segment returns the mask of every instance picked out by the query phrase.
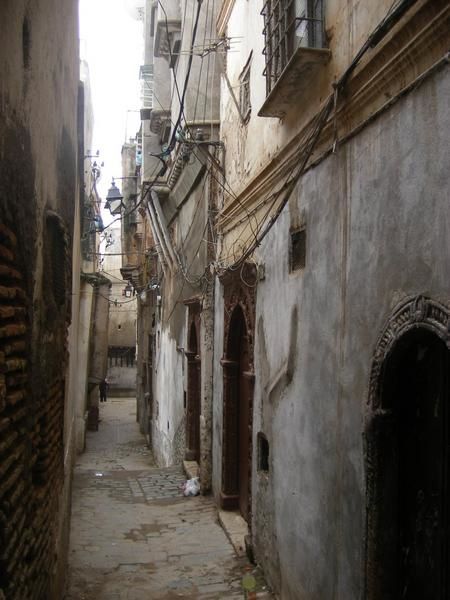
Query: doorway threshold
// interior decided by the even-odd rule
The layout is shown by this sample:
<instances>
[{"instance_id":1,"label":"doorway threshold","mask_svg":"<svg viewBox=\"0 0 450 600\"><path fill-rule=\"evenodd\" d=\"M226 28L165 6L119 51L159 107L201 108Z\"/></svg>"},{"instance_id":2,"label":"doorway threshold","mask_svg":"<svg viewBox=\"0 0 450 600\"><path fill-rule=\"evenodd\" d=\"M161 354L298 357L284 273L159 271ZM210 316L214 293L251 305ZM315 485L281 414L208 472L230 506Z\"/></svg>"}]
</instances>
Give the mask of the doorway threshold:
<instances>
[{"instance_id":1,"label":"doorway threshold","mask_svg":"<svg viewBox=\"0 0 450 600\"><path fill-rule=\"evenodd\" d=\"M249 532L248 524L247 523L242 516L239 511L230 511L218 510L218 516L219 522L225 532L233 547L237 556L242 557L246 555L246 548L245 539Z\"/></svg>"}]
</instances>

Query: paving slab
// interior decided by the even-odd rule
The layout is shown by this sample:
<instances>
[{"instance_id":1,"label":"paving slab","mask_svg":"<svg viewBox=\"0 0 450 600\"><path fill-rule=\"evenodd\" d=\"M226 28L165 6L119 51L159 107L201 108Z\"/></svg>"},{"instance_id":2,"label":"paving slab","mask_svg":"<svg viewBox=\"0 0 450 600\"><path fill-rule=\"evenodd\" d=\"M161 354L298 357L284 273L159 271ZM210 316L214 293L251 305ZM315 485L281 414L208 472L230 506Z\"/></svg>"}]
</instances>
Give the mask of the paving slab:
<instances>
[{"instance_id":1,"label":"paving slab","mask_svg":"<svg viewBox=\"0 0 450 600\"><path fill-rule=\"evenodd\" d=\"M209 496L183 497L181 487L185 479L182 467L158 468L136 423L136 400L129 398L116 398L101 405L99 431L87 433L87 450L78 459L74 474L68 585L65 600L171 600L180 599L203 600L272 598L261 573L242 556L238 557L218 522L216 507Z\"/></svg>"}]
</instances>

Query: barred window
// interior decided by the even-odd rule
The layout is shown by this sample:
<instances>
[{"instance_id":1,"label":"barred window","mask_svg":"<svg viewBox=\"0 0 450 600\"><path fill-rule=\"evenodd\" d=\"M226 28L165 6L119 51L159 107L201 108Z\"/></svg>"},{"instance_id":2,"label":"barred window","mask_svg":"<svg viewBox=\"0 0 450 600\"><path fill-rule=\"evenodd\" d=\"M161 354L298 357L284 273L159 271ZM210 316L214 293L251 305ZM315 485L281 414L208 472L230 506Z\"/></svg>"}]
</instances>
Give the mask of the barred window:
<instances>
[{"instance_id":1,"label":"barred window","mask_svg":"<svg viewBox=\"0 0 450 600\"><path fill-rule=\"evenodd\" d=\"M264 52L266 65L265 72L268 94L272 89L295 52L300 47L322 48L324 44L323 13L323 0L267 0L261 13L264 18L264 29L265 43Z\"/></svg>"}]
</instances>

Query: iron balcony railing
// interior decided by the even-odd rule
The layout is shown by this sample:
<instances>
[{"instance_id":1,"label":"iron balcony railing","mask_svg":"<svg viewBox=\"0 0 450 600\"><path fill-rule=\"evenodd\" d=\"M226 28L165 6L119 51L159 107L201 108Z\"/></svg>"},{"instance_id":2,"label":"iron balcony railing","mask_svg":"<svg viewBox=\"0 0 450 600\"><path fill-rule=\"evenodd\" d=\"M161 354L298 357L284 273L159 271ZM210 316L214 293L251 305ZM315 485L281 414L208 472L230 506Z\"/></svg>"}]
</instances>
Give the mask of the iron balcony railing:
<instances>
[{"instance_id":1,"label":"iron balcony railing","mask_svg":"<svg viewBox=\"0 0 450 600\"><path fill-rule=\"evenodd\" d=\"M296 50L301 47L323 48L325 37L324 33L323 4L322 0L267 0L261 12L264 18L264 27L263 32L265 39L265 46L263 51L266 65L264 72L267 83L267 93L270 92Z\"/></svg>"}]
</instances>

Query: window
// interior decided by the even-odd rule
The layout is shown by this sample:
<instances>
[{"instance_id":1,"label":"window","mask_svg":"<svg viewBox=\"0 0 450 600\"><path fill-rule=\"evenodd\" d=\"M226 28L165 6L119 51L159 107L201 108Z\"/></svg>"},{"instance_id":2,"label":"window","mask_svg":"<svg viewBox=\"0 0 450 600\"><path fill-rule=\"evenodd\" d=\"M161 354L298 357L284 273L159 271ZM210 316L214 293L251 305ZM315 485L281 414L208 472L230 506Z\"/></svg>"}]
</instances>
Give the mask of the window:
<instances>
[{"instance_id":1,"label":"window","mask_svg":"<svg viewBox=\"0 0 450 600\"><path fill-rule=\"evenodd\" d=\"M306 230L307 229L303 228L295 231L291 231L290 238L290 250L289 254L290 260L290 272L296 271L304 268L306 263Z\"/></svg>"},{"instance_id":2,"label":"window","mask_svg":"<svg viewBox=\"0 0 450 600\"><path fill-rule=\"evenodd\" d=\"M251 67L252 53L251 53L239 77L240 88L239 101L240 112L242 117L244 121L248 120L251 112L250 89L250 79Z\"/></svg>"},{"instance_id":3,"label":"window","mask_svg":"<svg viewBox=\"0 0 450 600\"><path fill-rule=\"evenodd\" d=\"M265 435L260 431L257 436L258 446L258 471L262 471L267 473L269 470L269 443Z\"/></svg>"},{"instance_id":4,"label":"window","mask_svg":"<svg viewBox=\"0 0 450 600\"><path fill-rule=\"evenodd\" d=\"M153 108L153 99L154 81L154 77L153 64L145 64L140 67L141 93L141 100L143 108Z\"/></svg>"},{"instance_id":5,"label":"window","mask_svg":"<svg viewBox=\"0 0 450 600\"><path fill-rule=\"evenodd\" d=\"M264 73L266 77L267 94L269 94L293 55L299 47L316 48L322 48L324 44L323 15L323 0L267 0L261 13L264 18L264 28L265 44L264 51L266 66Z\"/></svg>"}]
</instances>

